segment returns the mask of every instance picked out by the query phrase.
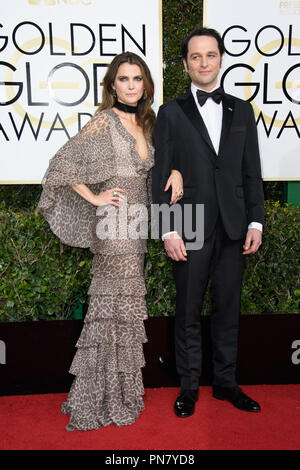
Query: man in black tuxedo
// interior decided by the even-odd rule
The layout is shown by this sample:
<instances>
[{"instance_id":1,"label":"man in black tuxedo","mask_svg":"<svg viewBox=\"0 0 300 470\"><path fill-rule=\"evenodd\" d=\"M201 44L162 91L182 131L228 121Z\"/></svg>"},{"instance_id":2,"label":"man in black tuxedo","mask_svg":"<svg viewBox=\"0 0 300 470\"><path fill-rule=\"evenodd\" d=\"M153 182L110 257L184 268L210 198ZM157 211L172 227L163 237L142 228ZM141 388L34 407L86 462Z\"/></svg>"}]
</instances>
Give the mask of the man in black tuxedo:
<instances>
[{"instance_id":1,"label":"man in black tuxedo","mask_svg":"<svg viewBox=\"0 0 300 470\"><path fill-rule=\"evenodd\" d=\"M218 85L218 80L224 48L222 39L216 30L197 27L182 42L182 53L183 63L192 83L187 93L160 107L155 130L155 166L153 170L153 202L160 205L170 201L170 194L164 191L166 182L172 169L180 171L183 177L184 194L178 203L183 209L186 204L191 204L194 210L197 204L204 204L204 243L201 249L187 249L185 233L175 215L169 233L162 234L166 251L173 261L173 269L177 295L176 302L175 341L176 365L181 383L181 391L175 403L176 416L187 417L194 413L194 405L197 399L202 357L201 342L200 313L207 285L210 278L213 310L211 318L211 331L213 351L213 396L218 399L230 401L235 407L247 411L260 411L260 405L242 392L235 381L241 286L245 255L254 254L261 244L264 213L264 202L257 134L253 111L249 103L225 93ZM189 221L195 230L198 221L194 217Z\"/></svg>"}]
</instances>

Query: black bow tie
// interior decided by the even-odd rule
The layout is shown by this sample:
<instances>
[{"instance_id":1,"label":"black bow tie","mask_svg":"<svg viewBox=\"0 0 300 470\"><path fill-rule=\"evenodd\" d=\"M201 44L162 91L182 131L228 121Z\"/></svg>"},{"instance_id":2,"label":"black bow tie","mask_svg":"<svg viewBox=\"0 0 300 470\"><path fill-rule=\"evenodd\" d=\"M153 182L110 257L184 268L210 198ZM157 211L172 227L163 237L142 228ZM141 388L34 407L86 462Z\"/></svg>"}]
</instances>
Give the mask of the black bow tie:
<instances>
[{"instance_id":1,"label":"black bow tie","mask_svg":"<svg viewBox=\"0 0 300 470\"><path fill-rule=\"evenodd\" d=\"M215 90L212 92L207 92L198 89L196 93L197 94L197 98L200 105L201 106L203 106L208 98L212 98L215 102L219 104L222 100L224 96L224 92L223 88L219 87L219 88Z\"/></svg>"}]
</instances>

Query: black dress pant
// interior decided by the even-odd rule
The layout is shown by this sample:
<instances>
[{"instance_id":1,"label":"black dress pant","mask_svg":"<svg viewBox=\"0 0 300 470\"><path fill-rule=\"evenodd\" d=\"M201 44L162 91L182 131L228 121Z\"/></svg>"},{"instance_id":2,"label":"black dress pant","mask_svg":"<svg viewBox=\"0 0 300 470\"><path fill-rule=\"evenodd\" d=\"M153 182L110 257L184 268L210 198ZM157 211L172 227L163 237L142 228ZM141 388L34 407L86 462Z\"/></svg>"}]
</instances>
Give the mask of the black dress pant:
<instances>
[{"instance_id":1,"label":"black dress pant","mask_svg":"<svg viewBox=\"0 0 300 470\"><path fill-rule=\"evenodd\" d=\"M211 335L213 354L213 385L227 387L236 386L236 365L241 286L244 265L243 244L245 239L234 241L229 239L219 218L213 233L205 242L201 250L188 251L187 261L173 262L173 270L176 288L175 348L177 371L180 377L182 389L194 389L198 388L202 364L202 348L200 314L209 279L211 280L212 313L211 318Z\"/></svg>"}]
</instances>

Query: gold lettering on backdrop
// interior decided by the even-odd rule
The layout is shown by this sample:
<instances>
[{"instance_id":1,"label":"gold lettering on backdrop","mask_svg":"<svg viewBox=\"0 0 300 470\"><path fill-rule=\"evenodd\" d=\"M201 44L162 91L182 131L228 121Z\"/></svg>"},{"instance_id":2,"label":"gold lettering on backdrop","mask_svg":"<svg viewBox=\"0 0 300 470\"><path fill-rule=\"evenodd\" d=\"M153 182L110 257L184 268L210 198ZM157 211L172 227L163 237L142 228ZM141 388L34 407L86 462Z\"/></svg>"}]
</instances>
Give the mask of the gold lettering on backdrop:
<instances>
[{"instance_id":1,"label":"gold lettering on backdrop","mask_svg":"<svg viewBox=\"0 0 300 470\"><path fill-rule=\"evenodd\" d=\"M103 76L112 56L116 55L115 51L106 47L106 41L117 41L112 33L108 36L101 34L101 28L107 26L117 28L116 24L100 24L98 30L98 37L90 27L84 24L71 23L69 37L64 39L54 34L52 22L48 24L49 35L36 23L29 21L25 21L18 24L12 31L12 38L15 48L7 62L1 62L1 72L4 76L4 81L0 81L0 106L10 106L16 114L8 112L9 125L12 125L18 140L22 137L23 129L30 129L35 139L40 138L40 130L50 130L48 137L52 134L52 130L62 130L68 135L67 127L77 124L79 131L87 119L92 116L100 99ZM128 43L132 42L146 55L146 24L141 25L141 39L137 39L121 23L120 28L121 32L119 49L124 50L128 49ZM52 56L64 56L63 60L49 68L40 66L38 55L42 51ZM33 38L22 41L18 33L29 26L32 30ZM9 43L9 36L0 36L0 51L4 50ZM88 45L83 47L79 36L82 31L89 34ZM0 137L9 142L9 137L0 121ZM57 114L53 121L51 105L57 103L61 112ZM80 104L91 112L82 112L74 111L74 107ZM19 79L22 68L24 72L23 80ZM78 64L78 59L70 58L82 56ZM91 56L92 49L96 57ZM42 0L36 4L43 5ZM100 49L100 58L97 49Z\"/></svg>"},{"instance_id":2,"label":"gold lettering on backdrop","mask_svg":"<svg viewBox=\"0 0 300 470\"><path fill-rule=\"evenodd\" d=\"M300 8L300 0L292 0L288 1L281 1L280 4L280 8Z\"/></svg>"},{"instance_id":3,"label":"gold lettering on backdrop","mask_svg":"<svg viewBox=\"0 0 300 470\"><path fill-rule=\"evenodd\" d=\"M279 4L279 10L281 15L300 15L300 0L290 0L288 1L280 1Z\"/></svg>"},{"instance_id":4,"label":"gold lettering on backdrop","mask_svg":"<svg viewBox=\"0 0 300 470\"><path fill-rule=\"evenodd\" d=\"M66 82L48 80L48 81L39 81L39 88L44 89L48 88L51 96L51 90L64 90L79 89L79 83L72 81L64 81ZM40 117L36 117L31 114L27 114L32 124L39 125L43 128L50 129L53 123L44 119L40 122ZM53 45L59 46L69 52L71 48L70 42L57 38L53 38ZM17 114L23 119L26 113L26 110L22 106L19 99L12 104L12 105ZM40 41L37 39L32 39L21 45L23 49L29 50L37 46ZM21 52L17 51L10 59L10 63L16 67L23 56ZM71 125L77 122L77 111L67 118L64 118L65 127ZM14 98L14 86L6 86L6 95L9 101ZM13 69L8 69L5 74L5 81L9 83L13 83ZM98 63L99 59L89 59L84 61L80 66L84 69L88 64ZM83 104L94 111L95 109L95 105L87 100L84 100ZM49 38L45 37L45 44L49 44Z\"/></svg>"},{"instance_id":5,"label":"gold lettering on backdrop","mask_svg":"<svg viewBox=\"0 0 300 470\"><path fill-rule=\"evenodd\" d=\"M79 5L79 4L87 6L92 4L92 1L84 0L28 0L29 5L36 5L53 6L62 4L71 5Z\"/></svg>"},{"instance_id":6,"label":"gold lettering on backdrop","mask_svg":"<svg viewBox=\"0 0 300 470\"><path fill-rule=\"evenodd\" d=\"M266 123L272 123L272 127L273 126L280 128L286 123L286 119L274 119L274 115L273 117L264 114L264 119ZM277 48L280 44L281 40L274 40L264 45L263 49L264 53L269 52ZM258 51L252 58L249 62L249 65L255 68L259 62L263 57ZM295 90L296 89L300 89L300 80L293 80L291 81L287 81L285 85L287 88ZM247 101L251 95L252 91L250 86L244 86L244 96ZM244 77L245 82L251 82L253 71L247 70ZM254 99L251 103L253 107L256 118L261 112ZM295 47L300 47L300 39L292 38L291 44ZM280 82L276 82L276 88L282 88L282 81ZM300 117L295 118L295 122L298 126L300 123ZM284 46L288 46L288 38L284 38ZM297 100L300 100L299 94L297 91L296 96Z\"/></svg>"}]
</instances>

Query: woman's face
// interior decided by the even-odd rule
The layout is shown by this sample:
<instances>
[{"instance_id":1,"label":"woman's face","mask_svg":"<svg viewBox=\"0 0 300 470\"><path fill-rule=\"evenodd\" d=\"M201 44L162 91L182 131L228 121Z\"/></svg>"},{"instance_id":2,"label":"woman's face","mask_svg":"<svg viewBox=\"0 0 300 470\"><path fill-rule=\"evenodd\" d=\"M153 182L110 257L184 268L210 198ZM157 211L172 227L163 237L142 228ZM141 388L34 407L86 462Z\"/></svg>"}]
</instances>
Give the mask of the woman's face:
<instances>
[{"instance_id":1,"label":"woman's face","mask_svg":"<svg viewBox=\"0 0 300 470\"><path fill-rule=\"evenodd\" d=\"M136 106L139 100L143 96L144 88L144 83L141 68L135 64L124 63L119 66L112 88L116 91L117 97L119 102L132 106Z\"/></svg>"}]
</instances>

